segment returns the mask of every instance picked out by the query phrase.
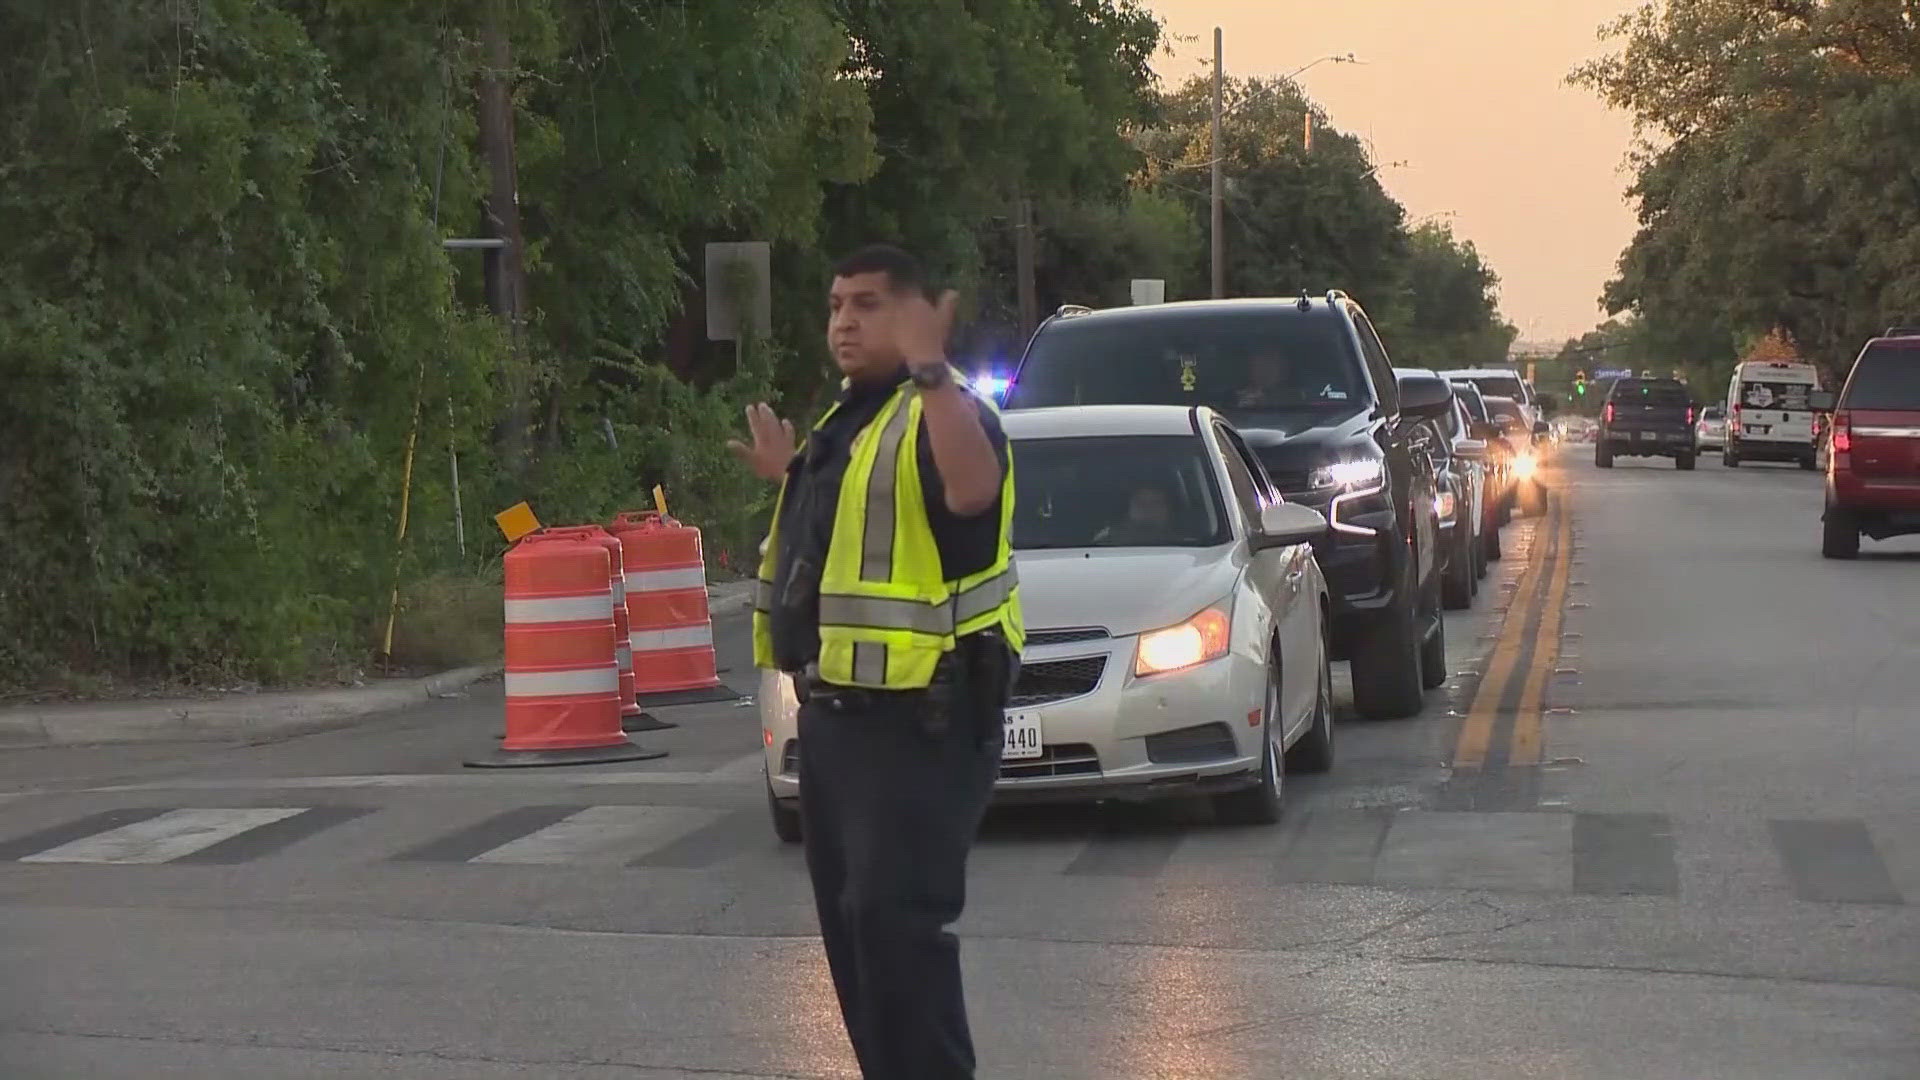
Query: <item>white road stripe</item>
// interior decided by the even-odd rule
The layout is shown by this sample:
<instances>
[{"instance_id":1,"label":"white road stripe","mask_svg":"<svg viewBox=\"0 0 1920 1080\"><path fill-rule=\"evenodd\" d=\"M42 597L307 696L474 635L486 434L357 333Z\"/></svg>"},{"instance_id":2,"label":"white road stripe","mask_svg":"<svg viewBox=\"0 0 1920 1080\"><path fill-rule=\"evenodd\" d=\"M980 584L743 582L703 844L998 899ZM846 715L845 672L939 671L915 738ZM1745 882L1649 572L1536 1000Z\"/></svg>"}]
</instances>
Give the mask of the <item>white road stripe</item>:
<instances>
[{"instance_id":1,"label":"white road stripe","mask_svg":"<svg viewBox=\"0 0 1920 1080\"><path fill-rule=\"evenodd\" d=\"M591 806L553 824L489 850L468 860L477 863L528 865L552 865L581 861L598 853L605 857L617 854L636 855L686 833L718 817L716 812L683 807L634 805Z\"/></svg>"},{"instance_id":2,"label":"white road stripe","mask_svg":"<svg viewBox=\"0 0 1920 1080\"><path fill-rule=\"evenodd\" d=\"M180 809L20 858L19 862L125 864L158 864L186 856L259 827L303 813L305 808L212 808L206 809Z\"/></svg>"},{"instance_id":3,"label":"white road stripe","mask_svg":"<svg viewBox=\"0 0 1920 1080\"><path fill-rule=\"evenodd\" d=\"M731 760L708 771L630 770L560 775L533 771L522 772L383 774L197 780L187 779L81 789L91 794L166 791L372 789L427 788L454 789L468 788L493 789L513 787L682 786L759 780L762 752L757 750Z\"/></svg>"},{"instance_id":4,"label":"white road stripe","mask_svg":"<svg viewBox=\"0 0 1920 1080\"><path fill-rule=\"evenodd\" d=\"M712 644L712 633L710 624L703 624L699 626L656 630L637 630L630 633L630 647L634 653Z\"/></svg>"},{"instance_id":5,"label":"white road stripe","mask_svg":"<svg viewBox=\"0 0 1920 1080\"><path fill-rule=\"evenodd\" d=\"M626 592L632 594L677 589L706 587L706 579L704 567L695 567L641 571L630 571L626 573Z\"/></svg>"}]
</instances>

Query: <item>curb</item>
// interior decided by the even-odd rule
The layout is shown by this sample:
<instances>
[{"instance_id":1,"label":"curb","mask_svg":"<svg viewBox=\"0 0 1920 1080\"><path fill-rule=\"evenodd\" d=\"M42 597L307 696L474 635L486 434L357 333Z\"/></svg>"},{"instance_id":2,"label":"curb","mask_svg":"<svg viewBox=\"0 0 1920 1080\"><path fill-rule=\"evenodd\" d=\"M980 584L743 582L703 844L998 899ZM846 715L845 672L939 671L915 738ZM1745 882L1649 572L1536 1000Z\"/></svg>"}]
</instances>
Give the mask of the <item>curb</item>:
<instances>
[{"instance_id":1,"label":"curb","mask_svg":"<svg viewBox=\"0 0 1920 1080\"><path fill-rule=\"evenodd\" d=\"M748 580L711 585L709 589L709 616L715 618L735 614L751 608L756 581Z\"/></svg>"},{"instance_id":2,"label":"curb","mask_svg":"<svg viewBox=\"0 0 1920 1080\"><path fill-rule=\"evenodd\" d=\"M500 663L462 667L426 677L376 686L119 704L58 704L0 711L0 748L29 748L114 743L243 739L284 736L338 726L379 713L393 711L451 695L502 670Z\"/></svg>"}]
</instances>

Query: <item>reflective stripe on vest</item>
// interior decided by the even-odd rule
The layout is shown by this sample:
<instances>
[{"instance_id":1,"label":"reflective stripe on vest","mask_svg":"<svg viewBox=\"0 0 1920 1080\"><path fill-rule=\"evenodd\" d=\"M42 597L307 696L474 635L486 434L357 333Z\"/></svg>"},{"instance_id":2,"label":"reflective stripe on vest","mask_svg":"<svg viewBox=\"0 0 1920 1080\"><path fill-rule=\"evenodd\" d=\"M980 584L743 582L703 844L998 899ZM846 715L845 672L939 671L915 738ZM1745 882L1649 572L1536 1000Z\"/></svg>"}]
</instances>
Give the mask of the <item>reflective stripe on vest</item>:
<instances>
[{"instance_id":1,"label":"reflective stripe on vest","mask_svg":"<svg viewBox=\"0 0 1920 1080\"><path fill-rule=\"evenodd\" d=\"M821 675L826 681L882 689L912 689L929 684L940 656L956 647L956 636L1002 625L1010 645L1018 651L1024 638L1018 611L1017 575L1012 564L1009 533L1014 495L1011 463L1002 481L1000 535L993 564L957 583L945 580L920 484L918 436L922 404L913 388L903 385L852 441L848 469L841 482L820 594ZM772 665L771 628L780 508L777 504L755 587L755 657L760 666ZM837 403L816 426L824 425L838 408Z\"/></svg>"}]
</instances>

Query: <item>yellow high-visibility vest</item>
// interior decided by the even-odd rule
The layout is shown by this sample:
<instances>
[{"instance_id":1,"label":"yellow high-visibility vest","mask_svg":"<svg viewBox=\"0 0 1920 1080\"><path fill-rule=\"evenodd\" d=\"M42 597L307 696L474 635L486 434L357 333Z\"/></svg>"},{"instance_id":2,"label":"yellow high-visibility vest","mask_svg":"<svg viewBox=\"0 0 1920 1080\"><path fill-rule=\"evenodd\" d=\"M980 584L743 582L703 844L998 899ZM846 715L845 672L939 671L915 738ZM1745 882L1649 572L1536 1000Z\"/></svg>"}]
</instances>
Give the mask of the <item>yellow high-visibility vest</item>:
<instances>
[{"instance_id":1,"label":"yellow high-visibility vest","mask_svg":"<svg viewBox=\"0 0 1920 1080\"><path fill-rule=\"evenodd\" d=\"M918 442L924 407L916 387L905 381L852 441L850 461L841 482L820 590L820 679L833 684L885 690L917 689L929 686L941 655L956 648L957 638L996 626L1017 653L1025 643L1010 537L1014 500L1011 454L1002 484L998 538L994 561L981 571L954 581L945 580L920 478ZM773 667L770 612L778 548L778 522L787 493L784 482L759 568L753 628L755 663L761 667ZM823 426L839 407L837 403L815 427Z\"/></svg>"}]
</instances>

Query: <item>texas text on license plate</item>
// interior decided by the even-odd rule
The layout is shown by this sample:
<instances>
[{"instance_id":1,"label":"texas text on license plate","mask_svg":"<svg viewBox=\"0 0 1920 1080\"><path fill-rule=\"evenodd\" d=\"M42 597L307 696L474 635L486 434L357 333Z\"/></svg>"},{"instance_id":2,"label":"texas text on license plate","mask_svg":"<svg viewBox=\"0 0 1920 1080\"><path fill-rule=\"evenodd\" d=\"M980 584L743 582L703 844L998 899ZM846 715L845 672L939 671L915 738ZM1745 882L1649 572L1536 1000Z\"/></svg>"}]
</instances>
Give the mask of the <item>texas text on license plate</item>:
<instances>
[{"instance_id":1,"label":"texas text on license plate","mask_svg":"<svg viewBox=\"0 0 1920 1080\"><path fill-rule=\"evenodd\" d=\"M1015 760L1037 758L1043 754L1043 745L1040 719L1036 713L1009 711L1005 715L1002 759Z\"/></svg>"}]
</instances>

